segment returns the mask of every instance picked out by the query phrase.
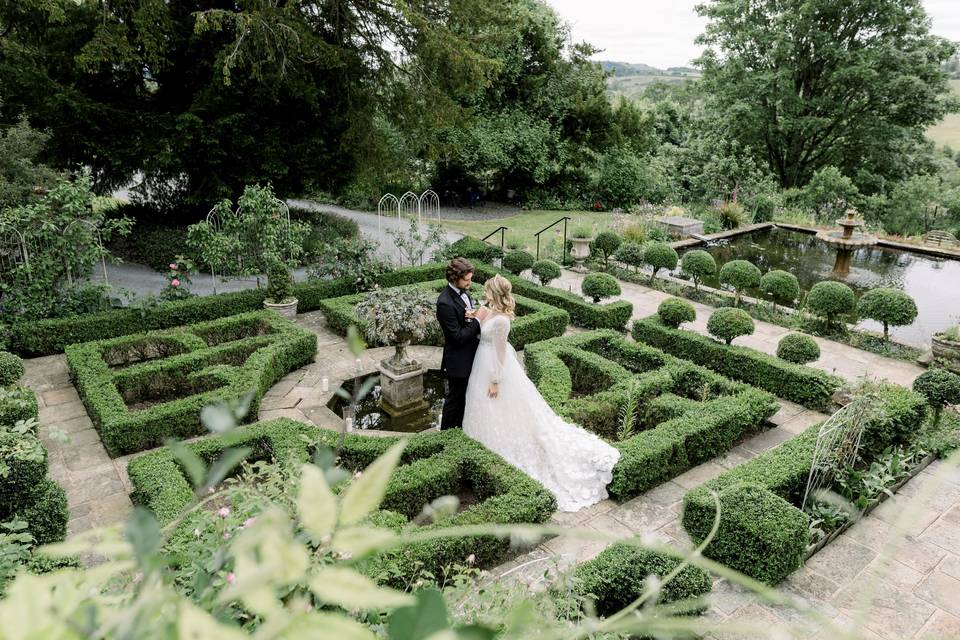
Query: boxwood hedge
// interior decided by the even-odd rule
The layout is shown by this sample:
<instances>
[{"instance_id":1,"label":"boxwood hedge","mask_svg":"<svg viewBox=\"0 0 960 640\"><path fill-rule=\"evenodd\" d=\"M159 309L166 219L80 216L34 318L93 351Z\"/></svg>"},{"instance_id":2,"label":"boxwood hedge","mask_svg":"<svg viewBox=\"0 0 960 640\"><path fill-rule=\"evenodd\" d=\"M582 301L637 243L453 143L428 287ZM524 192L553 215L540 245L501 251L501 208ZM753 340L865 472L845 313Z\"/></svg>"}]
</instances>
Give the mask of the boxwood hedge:
<instances>
[{"instance_id":1,"label":"boxwood hedge","mask_svg":"<svg viewBox=\"0 0 960 640\"><path fill-rule=\"evenodd\" d=\"M12 425L21 420L26 420L38 417L38 404L35 394L28 388L20 386L12 386L10 387L0 387L0 425Z\"/></svg>"},{"instance_id":2,"label":"boxwood hedge","mask_svg":"<svg viewBox=\"0 0 960 640\"><path fill-rule=\"evenodd\" d=\"M622 335L610 330L599 330L550 340L528 346L524 354L527 372L550 405L564 417L608 439L628 436L612 444L622 453L607 491L616 499L630 498L730 449L739 438L755 429L779 408L770 394L722 377L707 369L679 359L649 346L627 341ZM632 434L622 434L620 414L631 394L637 400L636 427Z\"/></svg>"},{"instance_id":3,"label":"boxwood hedge","mask_svg":"<svg viewBox=\"0 0 960 640\"><path fill-rule=\"evenodd\" d=\"M772 393L777 396L815 410L823 410L831 405L833 395L843 382L840 378L816 369L791 363L747 347L724 345L696 332L668 327L660 322L656 315L633 322L632 334L635 339L679 357L707 367L727 377L744 382Z\"/></svg>"},{"instance_id":4,"label":"boxwood hedge","mask_svg":"<svg viewBox=\"0 0 960 640\"><path fill-rule=\"evenodd\" d=\"M442 523L427 526L436 527L476 524L539 523L547 520L557 508L553 496L537 483L458 430L419 434L409 439L400 465L389 483L381 510L372 521L404 528L430 502L440 496L471 492L480 500ZM244 445L251 448L250 459L270 459L280 464L308 462L316 444L339 448L341 465L349 469L363 469L394 443L397 438L376 438L349 434L340 442L338 433L287 419L281 419L242 427L222 436L209 436L185 445L204 460L212 461L227 447ZM425 570L441 576L443 567L462 562L473 553L478 566L488 566L502 559L510 541L488 536L480 536L409 544L366 563L364 571L383 582L401 584ZM133 458L128 465L133 501L149 508L163 525L169 522L193 499L193 493L182 469L167 449L158 449Z\"/></svg>"},{"instance_id":5,"label":"boxwood hedge","mask_svg":"<svg viewBox=\"0 0 960 640\"><path fill-rule=\"evenodd\" d=\"M522 350L526 344L543 340L563 334L570 319L566 311L516 294L517 318L513 321L510 333L510 341L516 350ZM321 301L320 306L325 315L328 328L341 335L346 335L348 329L352 324L361 328L365 325L356 317L355 307L367 294L355 294ZM423 344L442 345L443 339L439 326L432 323L429 327L430 332ZM413 286L436 292L440 291L448 285L444 279L418 284ZM481 294L482 288L476 284L472 288L472 296L477 297Z\"/></svg>"},{"instance_id":6,"label":"boxwood hedge","mask_svg":"<svg viewBox=\"0 0 960 640\"><path fill-rule=\"evenodd\" d=\"M78 392L108 452L115 456L157 446L170 437L189 437L202 433L199 415L203 406L215 400L240 397L251 390L255 393L249 414L255 417L261 396L285 374L311 361L316 351L316 335L268 311L259 311L173 329L71 345L66 348L67 363Z\"/></svg>"},{"instance_id":7,"label":"boxwood hedge","mask_svg":"<svg viewBox=\"0 0 960 640\"><path fill-rule=\"evenodd\" d=\"M717 511L714 493L720 500L719 531L703 553L709 557L771 585L781 581L803 563L808 545L809 516L798 508L803 499L821 424L817 424L795 437L688 492L684 499L683 525L695 542L701 542L712 528ZM866 428L859 452L869 461L887 447L905 443L922 424L924 418L923 399L911 391L894 385L876 385L880 411Z\"/></svg>"}]
</instances>

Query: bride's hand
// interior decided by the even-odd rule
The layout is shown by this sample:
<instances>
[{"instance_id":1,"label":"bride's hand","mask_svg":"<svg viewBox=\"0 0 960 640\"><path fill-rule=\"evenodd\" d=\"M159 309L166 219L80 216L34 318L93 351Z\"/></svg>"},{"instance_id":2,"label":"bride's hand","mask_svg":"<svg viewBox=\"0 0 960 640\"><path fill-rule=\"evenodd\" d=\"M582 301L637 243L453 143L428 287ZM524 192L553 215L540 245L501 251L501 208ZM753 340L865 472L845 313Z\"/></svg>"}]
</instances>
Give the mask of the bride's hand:
<instances>
[{"instance_id":1,"label":"bride's hand","mask_svg":"<svg viewBox=\"0 0 960 640\"><path fill-rule=\"evenodd\" d=\"M498 398L498 383L491 383L488 388L488 396L491 398Z\"/></svg>"}]
</instances>

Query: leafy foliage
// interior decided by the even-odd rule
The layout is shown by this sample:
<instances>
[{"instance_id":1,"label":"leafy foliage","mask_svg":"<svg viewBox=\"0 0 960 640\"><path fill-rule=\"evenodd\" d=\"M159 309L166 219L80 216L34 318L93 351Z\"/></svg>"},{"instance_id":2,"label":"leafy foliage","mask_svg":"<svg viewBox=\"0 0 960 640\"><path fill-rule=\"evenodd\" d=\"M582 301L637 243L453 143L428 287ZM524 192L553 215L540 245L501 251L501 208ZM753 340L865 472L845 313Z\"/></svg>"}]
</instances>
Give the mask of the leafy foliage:
<instances>
[{"instance_id":1,"label":"leafy foliage","mask_svg":"<svg viewBox=\"0 0 960 640\"><path fill-rule=\"evenodd\" d=\"M717 266L715 260L712 255L703 250L693 250L683 254L681 261L681 269L686 275L690 276L693 281L695 286L695 290L698 290L700 281L704 278L713 275L717 270Z\"/></svg>"},{"instance_id":2,"label":"leafy foliage","mask_svg":"<svg viewBox=\"0 0 960 640\"><path fill-rule=\"evenodd\" d=\"M736 293L735 304L739 305L740 299L744 291L755 288L760 285L761 273L758 267L749 261L743 260L733 260L726 263L720 268L719 275L719 279L722 284L728 285L734 288Z\"/></svg>"},{"instance_id":3,"label":"leafy foliage","mask_svg":"<svg viewBox=\"0 0 960 640\"><path fill-rule=\"evenodd\" d=\"M644 249L641 243L631 240L625 240L618 248L613 256L619 261L634 268L634 271L637 271L639 267L645 264L644 257Z\"/></svg>"},{"instance_id":4,"label":"leafy foliage","mask_svg":"<svg viewBox=\"0 0 960 640\"><path fill-rule=\"evenodd\" d=\"M680 258L674 249L664 242L655 241L647 244L644 250L644 262L652 268L651 280L656 277L657 272L661 269L666 269L671 270L675 268Z\"/></svg>"},{"instance_id":5,"label":"leafy foliage","mask_svg":"<svg viewBox=\"0 0 960 640\"><path fill-rule=\"evenodd\" d=\"M889 326L902 326L911 324L916 318L918 311L915 302L912 297L900 289L886 288L875 288L863 294L857 304L857 313L859 317L871 319L881 323L884 329L884 340L888 340Z\"/></svg>"},{"instance_id":6,"label":"leafy foliage","mask_svg":"<svg viewBox=\"0 0 960 640\"><path fill-rule=\"evenodd\" d=\"M717 209L717 215L723 228L728 230L737 228L746 222L746 213L743 206L737 202L726 202Z\"/></svg>"},{"instance_id":7,"label":"leafy foliage","mask_svg":"<svg viewBox=\"0 0 960 640\"><path fill-rule=\"evenodd\" d=\"M935 413L935 423L939 423L941 412L945 404L960 404L960 376L952 372L939 368L931 368L918 376L913 382L913 390L922 395L933 408Z\"/></svg>"},{"instance_id":8,"label":"leafy foliage","mask_svg":"<svg viewBox=\"0 0 960 640\"><path fill-rule=\"evenodd\" d=\"M532 272L540 281L541 285L546 286L553 280L559 278L562 274L560 266L556 263L550 260L541 260L534 263L532 267Z\"/></svg>"},{"instance_id":9,"label":"leafy foliage","mask_svg":"<svg viewBox=\"0 0 960 640\"><path fill-rule=\"evenodd\" d=\"M615 232L607 230L599 233L592 244L592 248L600 253L603 259L605 265L609 265L609 259L618 249L622 242L622 238Z\"/></svg>"},{"instance_id":10,"label":"leafy foliage","mask_svg":"<svg viewBox=\"0 0 960 640\"><path fill-rule=\"evenodd\" d=\"M594 303L599 303L601 299L615 296L620 294L621 290L616 278L608 274L602 273L591 273L586 276L581 285L582 290L584 294L592 299Z\"/></svg>"},{"instance_id":11,"label":"leafy foliage","mask_svg":"<svg viewBox=\"0 0 960 640\"><path fill-rule=\"evenodd\" d=\"M673 328L678 328L683 322L691 322L695 320L696 316L694 308L689 302L678 298L669 298L661 303L658 308L657 315L664 324Z\"/></svg>"},{"instance_id":12,"label":"leafy foliage","mask_svg":"<svg viewBox=\"0 0 960 640\"><path fill-rule=\"evenodd\" d=\"M435 301L422 289L414 287L400 287L375 291L367 294L356 307L357 317L364 323L367 339L372 343L398 344L406 341L419 342L426 337L429 324L435 322Z\"/></svg>"},{"instance_id":13,"label":"leafy foliage","mask_svg":"<svg viewBox=\"0 0 960 640\"><path fill-rule=\"evenodd\" d=\"M733 339L740 336L752 334L754 330L754 324L749 315L741 309L731 308L719 308L712 313L707 324L707 329L710 334L729 345Z\"/></svg>"},{"instance_id":14,"label":"leafy foliage","mask_svg":"<svg viewBox=\"0 0 960 640\"><path fill-rule=\"evenodd\" d=\"M0 211L29 204L35 197L35 191L52 188L56 181L56 173L39 162L44 147L50 137L49 133L37 130L31 127L26 117L21 117L11 126L0 128Z\"/></svg>"},{"instance_id":15,"label":"leafy foliage","mask_svg":"<svg viewBox=\"0 0 960 640\"><path fill-rule=\"evenodd\" d=\"M824 281L816 284L812 287L807 298L807 308L812 312L824 318L827 326L833 325L837 317L850 313L854 310L856 301L855 295L851 288L843 283L832 281Z\"/></svg>"},{"instance_id":16,"label":"leafy foliage","mask_svg":"<svg viewBox=\"0 0 960 640\"><path fill-rule=\"evenodd\" d=\"M774 300L774 306L778 303L785 305L792 305L795 300L800 296L800 288L798 280L793 274L782 270L770 270L760 278L759 285L760 290Z\"/></svg>"},{"instance_id":17,"label":"leafy foliage","mask_svg":"<svg viewBox=\"0 0 960 640\"><path fill-rule=\"evenodd\" d=\"M790 362L802 365L817 360L820 356L820 348L813 338L804 334L792 333L783 337L778 343L776 353L777 357Z\"/></svg>"},{"instance_id":18,"label":"leafy foliage","mask_svg":"<svg viewBox=\"0 0 960 640\"><path fill-rule=\"evenodd\" d=\"M527 251L520 250L508 252L503 258L503 267L515 275L518 275L524 271L531 268L535 262L535 257Z\"/></svg>"},{"instance_id":19,"label":"leafy foliage","mask_svg":"<svg viewBox=\"0 0 960 640\"><path fill-rule=\"evenodd\" d=\"M24 368L22 360L14 354L4 351L0 351L0 387L5 387L11 385L19 380L24 374Z\"/></svg>"}]
</instances>

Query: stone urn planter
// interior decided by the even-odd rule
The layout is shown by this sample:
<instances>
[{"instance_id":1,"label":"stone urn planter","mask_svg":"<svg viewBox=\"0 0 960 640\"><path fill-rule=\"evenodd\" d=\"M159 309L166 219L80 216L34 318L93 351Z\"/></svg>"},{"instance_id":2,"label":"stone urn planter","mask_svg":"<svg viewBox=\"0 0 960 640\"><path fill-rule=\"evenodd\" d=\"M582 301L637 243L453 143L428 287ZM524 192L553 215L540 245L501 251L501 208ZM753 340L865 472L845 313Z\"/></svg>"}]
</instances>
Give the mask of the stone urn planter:
<instances>
[{"instance_id":1,"label":"stone urn planter","mask_svg":"<svg viewBox=\"0 0 960 640\"><path fill-rule=\"evenodd\" d=\"M295 319L297 315L298 300L296 297L279 303L274 303L266 301L262 302L265 309L272 310L278 313L282 316L289 319Z\"/></svg>"},{"instance_id":2,"label":"stone urn planter","mask_svg":"<svg viewBox=\"0 0 960 640\"><path fill-rule=\"evenodd\" d=\"M942 363L946 368L956 373L960 373L960 340L954 340L949 338L943 333L937 333L932 336L932 350L935 361Z\"/></svg>"},{"instance_id":3,"label":"stone urn planter","mask_svg":"<svg viewBox=\"0 0 960 640\"><path fill-rule=\"evenodd\" d=\"M584 262L590 255L590 245L593 241L593 238L571 238L571 246L570 254L574 261L573 271L581 273L588 272L584 266Z\"/></svg>"}]
</instances>

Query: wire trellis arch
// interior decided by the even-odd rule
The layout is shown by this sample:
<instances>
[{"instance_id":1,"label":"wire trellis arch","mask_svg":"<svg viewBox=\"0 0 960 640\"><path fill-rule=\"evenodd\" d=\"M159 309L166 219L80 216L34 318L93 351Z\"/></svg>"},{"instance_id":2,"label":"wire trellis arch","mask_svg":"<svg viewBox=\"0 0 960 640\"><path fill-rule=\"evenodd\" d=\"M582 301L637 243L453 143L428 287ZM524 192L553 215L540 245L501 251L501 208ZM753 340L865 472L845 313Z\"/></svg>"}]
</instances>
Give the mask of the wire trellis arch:
<instances>
[{"instance_id":1,"label":"wire trellis arch","mask_svg":"<svg viewBox=\"0 0 960 640\"><path fill-rule=\"evenodd\" d=\"M0 272L8 272L23 267L27 280L32 282L31 257L41 255L50 247L50 243L44 240L46 233L36 235L28 230L24 232L12 225L0 225ZM41 230L47 233L51 231L65 240L75 229L86 228L96 245L99 255L99 261L104 284L109 285L109 277L106 265L106 251L103 244L100 225L85 219L76 219L61 227L49 222L44 222ZM59 258L63 260L63 265L68 285L72 287L75 283L69 255L65 253Z\"/></svg>"},{"instance_id":2,"label":"wire trellis arch","mask_svg":"<svg viewBox=\"0 0 960 640\"><path fill-rule=\"evenodd\" d=\"M399 225L406 219L411 221L415 218L418 226L422 226L425 217L429 223L435 222L438 226L441 222L440 213L440 200L438 194L431 188L418 195L410 190L398 197L391 193L384 194L378 202L378 240L382 244L384 240L383 227L383 220L385 216L389 219L396 218Z\"/></svg>"},{"instance_id":3,"label":"wire trellis arch","mask_svg":"<svg viewBox=\"0 0 960 640\"><path fill-rule=\"evenodd\" d=\"M223 256L219 256L219 260L213 260L209 261L212 283L213 293L217 295L217 277L225 278L231 275L238 276L250 275L244 266L244 244L247 239L240 236L239 231L232 237L237 252ZM220 206L216 205L207 213L206 220L213 234L219 234L224 233L223 224L220 213ZM288 237L291 233L289 205L282 200L276 198L275 202L282 211L285 225L285 233ZM238 205L231 213L237 220L241 219L244 214L243 207ZM293 258L293 250L289 242L283 242L287 249L288 260ZM261 247L258 246L253 254L259 256ZM237 224L236 229L244 229L242 224ZM254 230L252 237L257 237ZM230 266L235 265L235 269Z\"/></svg>"}]
</instances>

